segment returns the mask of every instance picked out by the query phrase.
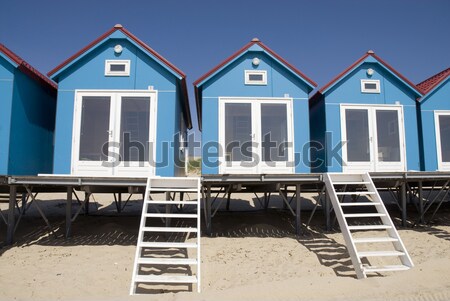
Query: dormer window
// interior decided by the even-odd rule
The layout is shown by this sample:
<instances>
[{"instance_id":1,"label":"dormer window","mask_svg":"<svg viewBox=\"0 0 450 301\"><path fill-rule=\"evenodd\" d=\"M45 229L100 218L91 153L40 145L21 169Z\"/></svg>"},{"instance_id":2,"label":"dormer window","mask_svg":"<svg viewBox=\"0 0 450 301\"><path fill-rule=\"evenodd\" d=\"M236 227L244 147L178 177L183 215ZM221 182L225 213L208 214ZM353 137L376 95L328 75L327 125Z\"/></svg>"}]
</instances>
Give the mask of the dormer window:
<instances>
[{"instance_id":1,"label":"dormer window","mask_svg":"<svg viewBox=\"0 0 450 301\"><path fill-rule=\"evenodd\" d=\"M265 70L245 70L245 84L248 85L267 85L267 71Z\"/></svg>"},{"instance_id":2,"label":"dormer window","mask_svg":"<svg viewBox=\"0 0 450 301\"><path fill-rule=\"evenodd\" d=\"M361 80L361 92L364 93L380 93L380 81L378 80Z\"/></svg>"},{"instance_id":3,"label":"dormer window","mask_svg":"<svg viewBox=\"0 0 450 301\"><path fill-rule=\"evenodd\" d=\"M130 74L130 60L106 60L105 63L105 76L129 76Z\"/></svg>"}]
</instances>

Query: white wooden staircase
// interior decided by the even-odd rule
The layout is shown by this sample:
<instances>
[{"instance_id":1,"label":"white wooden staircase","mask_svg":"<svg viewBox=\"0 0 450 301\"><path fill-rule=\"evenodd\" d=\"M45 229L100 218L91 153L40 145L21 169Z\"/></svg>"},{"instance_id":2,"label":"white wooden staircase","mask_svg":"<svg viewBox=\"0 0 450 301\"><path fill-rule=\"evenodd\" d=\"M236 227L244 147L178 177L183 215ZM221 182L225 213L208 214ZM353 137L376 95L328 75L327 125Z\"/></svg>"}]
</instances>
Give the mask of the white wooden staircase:
<instances>
[{"instance_id":1,"label":"white wooden staircase","mask_svg":"<svg viewBox=\"0 0 450 301\"><path fill-rule=\"evenodd\" d=\"M394 225L374 184L368 173L362 174L328 173L323 175L327 192L330 199L347 247L350 257L358 278L366 278L368 273L377 273L406 270L414 266L410 257ZM349 196L350 202L345 201Z\"/></svg>"},{"instance_id":2,"label":"white wooden staircase","mask_svg":"<svg viewBox=\"0 0 450 301\"><path fill-rule=\"evenodd\" d=\"M197 285L197 291L200 292L200 211L200 202L201 198L200 191L200 178L192 178L181 177L177 178L171 177L153 177L148 179L144 199L131 284L130 295L145 292L145 288L139 291L137 287L143 284L147 287L155 285L177 285L182 284ZM190 193L193 200L175 200L171 193ZM158 196L163 200L157 200Z\"/></svg>"}]
</instances>

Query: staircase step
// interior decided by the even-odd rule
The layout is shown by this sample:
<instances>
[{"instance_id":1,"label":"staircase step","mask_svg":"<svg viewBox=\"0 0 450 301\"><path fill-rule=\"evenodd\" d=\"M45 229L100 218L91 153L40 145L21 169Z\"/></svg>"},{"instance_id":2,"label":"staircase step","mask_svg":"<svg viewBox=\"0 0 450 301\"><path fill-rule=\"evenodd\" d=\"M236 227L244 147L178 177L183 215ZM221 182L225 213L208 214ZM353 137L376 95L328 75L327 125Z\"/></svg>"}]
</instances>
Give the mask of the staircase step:
<instances>
[{"instance_id":1,"label":"staircase step","mask_svg":"<svg viewBox=\"0 0 450 301\"><path fill-rule=\"evenodd\" d=\"M398 240L398 239L390 237L371 237L367 238L354 238L353 241L355 243L376 243L393 242L397 242Z\"/></svg>"},{"instance_id":2,"label":"staircase step","mask_svg":"<svg viewBox=\"0 0 450 301\"><path fill-rule=\"evenodd\" d=\"M137 262L140 264L146 264L165 265L193 265L197 264L197 260L196 259L188 258L144 258L140 257L142 258L138 258Z\"/></svg>"},{"instance_id":3,"label":"staircase step","mask_svg":"<svg viewBox=\"0 0 450 301\"><path fill-rule=\"evenodd\" d=\"M351 230L380 230L391 229L392 227L388 225L358 225L354 226L348 226L348 229Z\"/></svg>"},{"instance_id":4,"label":"staircase step","mask_svg":"<svg viewBox=\"0 0 450 301\"><path fill-rule=\"evenodd\" d=\"M143 247L162 248L197 248L197 244L195 243L188 243L164 242L140 242L139 244L138 242L138 247Z\"/></svg>"},{"instance_id":5,"label":"staircase step","mask_svg":"<svg viewBox=\"0 0 450 301\"><path fill-rule=\"evenodd\" d=\"M365 191L356 191L354 192L336 192L336 195L373 195L377 194L377 192Z\"/></svg>"},{"instance_id":6,"label":"staircase step","mask_svg":"<svg viewBox=\"0 0 450 301\"><path fill-rule=\"evenodd\" d=\"M193 214L177 213L144 213L143 215L146 217L153 217L172 218L196 218L198 217L197 214Z\"/></svg>"},{"instance_id":7,"label":"staircase step","mask_svg":"<svg viewBox=\"0 0 450 301\"><path fill-rule=\"evenodd\" d=\"M404 252L396 251L368 251L366 252L359 252L357 253L358 257L362 258L365 257L391 257L402 256L406 254Z\"/></svg>"},{"instance_id":8,"label":"staircase step","mask_svg":"<svg viewBox=\"0 0 450 301\"><path fill-rule=\"evenodd\" d=\"M369 273L385 272L396 271L400 271L409 270L410 268L410 267L403 265L390 265L386 266L363 266L363 268L364 272Z\"/></svg>"},{"instance_id":9,"label":"staircase step","mask_svg":"<svg viewBox=\"0 0 450 301\"><path fill-rule=\"evenodd\" d=\"M352 202L350 203L340 203L338 204L342 207L357 206L374 206L381 205L381 203L377 202Z\"/></svg>"},{"instance_id":10,"label":"staircase step","mask_svg":"<svg viewBox=\"0 0 450 301\"><path fill-rule=\"evenodd\" d=\"M144 227L143 226L142 231L147 232L170 232L189 233L193 233L197 232L197 228L185 227Z\"/></svg>"},{"instance_id":11,"label":"staircase step","mask_svg":"<svg viewBox=\"0 0 450 301\"><path fill-rule=\"evenodd\" d=\"M349 218L355 218L362 217L360 218L367 217L382 217L386 216L386 214L380 213L353 213L349 214L344 214L344 217Z\"/></svg>"},{"instance_id":12,"label":"staircase step","mask_svg":"<svg viewBox=\"0 0 450 301\"><path fill-rule=\"evenodd\" d=\"M162 200L146 200L145 202L146 204L157 205L197 205L200 204L196 201L180 201Z\"/></svg>"},{"instance_id":13,"label":"staircase step","mask_svg":"<svg viewBox=\"0 0 450 301\"><path fill-rule=\"evenodd\" d=\"M135 282L144 283L197 283L198 281L196 276L192 276L172 275L136 275L135 280Z\"/></svg>"}]
</instances>

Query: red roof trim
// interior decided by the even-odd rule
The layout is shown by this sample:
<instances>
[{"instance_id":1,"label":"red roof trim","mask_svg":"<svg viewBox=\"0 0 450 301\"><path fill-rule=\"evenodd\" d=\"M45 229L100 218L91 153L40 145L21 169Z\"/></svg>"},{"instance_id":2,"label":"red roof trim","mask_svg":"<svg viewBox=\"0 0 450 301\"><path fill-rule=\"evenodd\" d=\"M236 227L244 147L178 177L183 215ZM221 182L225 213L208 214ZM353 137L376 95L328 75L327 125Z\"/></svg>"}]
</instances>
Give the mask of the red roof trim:
<instances>
[{"instance_id":1,"label":"red roof trim","mask_svg":"<svg viewBox=\"0 0 450 301\"><path fill-rule=\"evenodd\" d=\"M155 56L165 64L172 70L183 78L187 76L179 69L146 44L143 42L130 32L121 26L117 25L99 37L76 53L67 59L52 70L48 72L48 76L51 76L63 68L77 58L86 52L94 46L106 38L113 33L118 30L122 31L123 33L135 42Z\"/></svg>"},{"instance_id":2,"label":"red roof trim","mask_svg":"<svg viewBox=\"0 0 450 301\"><path fill-rule=\"evenodd\" d=\"M391 66L374 53L370 51L369 51L359 59L347 68L319 90L318 92L322 93L328 89L328 88L334 84L362 62L369 56L373 57L379 62L387 68L411 87L413 89L420 94L423 93L416 86L405 77L397 71Z\"/></svg>"},{"instance_id":3,"label":"red roof trim","mask_svg":"<svg viewBox=\"0 0 450 301\"><path fill-rule=\"evenodd\" d=\"M450 76L450 68L448 68L436 74L416 85L418 89L419 89L424 93L422 94L426 94L432 90L442 82L448 77Z\"/></svg>"},{"instance_id":4,"label":"red roof trim","mask_svg":"<svg viewBox=\"0 0 450 301\"><path fill-rule=\"evenodd\" d=\"M57 85L51 80L29 64L5 46L2 44L0 44L0 52L4 53L7 57L17 64L19 69L40 83L40 84L49 89L56 94Z\"/></svg>"},{"instance_id":5,"label":"red roof trim","mask_svg":"<svg viewBox=\"0 0 450 301\"><path fill-rule=\"evenodd\" d=\"M192 85L196 86L207 78L215 73L223 67L232 61L248 49L255 44L259 45L262 48L285 65L295 73L304 79L310 84L316 88L317 84L303 73L285 60L280 56L268 47L258 40L259 41L252 41L248 43L236 52L205 74L195 81Z\"/></svg>"}]
</instances>

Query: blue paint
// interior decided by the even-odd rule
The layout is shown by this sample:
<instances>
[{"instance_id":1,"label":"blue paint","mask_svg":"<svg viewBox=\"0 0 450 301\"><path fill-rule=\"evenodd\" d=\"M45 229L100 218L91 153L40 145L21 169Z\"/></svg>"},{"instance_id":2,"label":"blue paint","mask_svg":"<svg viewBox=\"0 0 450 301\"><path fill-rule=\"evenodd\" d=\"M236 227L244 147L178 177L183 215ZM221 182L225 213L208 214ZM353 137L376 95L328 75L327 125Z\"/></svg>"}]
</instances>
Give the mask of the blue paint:
<instances>
[{"instance_id":1,"label":"blue paint","mask_svg":"<svg viewBox=\"0 0 450 301\"><path fill-rule=\"evenodd\" d=\"M422 137L421 135L423 147L423 171L434 171L438 170L437 147L436 143L437 135L435 128L435 116L434 114L436 110L449 111L450 113L450 75L435 87L421 99L419 109L420 109Z\"/></svg>"},{"instance_id":2,"label":"blue paint","mask_svg":"<svg viewBox=\"0 0 450 301\"><path fill-rule=\"evenodd\" d=\"M4 54L0 52L0 169L0 175L35 175L41 173L50 173L52 169L53 137L56 102L54 91L43 85L23 72L21 68Z\"/></svg>"},{"instance_id":3,"label":"blue paint","mask_svg":"<svg viewBox=\"0 0 450 301\"><path fill-rule=\"evenodd\" d=\"M56 120L54 162L53 173L58 174L71 174L71 166L73 131L74 105L76 90L148 90L151 85L157 92L157 115L155 173L160 176L173 176L181 174L179 167L175 166L174 162L179 150L178 144L173 143L175 135L179 132L181 125L179 121L182 110L182 103L185 97L181 91L180 81L181 77L165 64L119 30L117 30L55 73L52 78L58 82L58 102ZM105 76L105 60L130 60L130 76ZM121 54L116 54L113 49L119 43L123 49Z\"/></svg>"},{"instance_id":4,"label":"blue paint","mask_svg":"<svg viewBox=\"0 0 450 301\"><path fill-rule=\"evenodd\" d=\"M309 142L309 130L308 93L312 91L313 86L257 44L254 44L214 73L209 76L197 85L202 111L202 174L219 174L218 161L219 157L218 148L219 131L218 127L219 117L219 97L283 98L287 95L293 99L294 146L295 160L295 173L310 173L310 166L303 161L303 153ZM267 70L267 85L245 85L244 74L245 70ZM252 65L252 61L256 56L260 61L258 66Z\"/></svg>"},{"instance_id":5,"label":"blue paint","mask_svg":"<svg viewBox=\"0 0 450 301\"><path fill-rule=\"evenodd\" d=\"M394 105L399 103L403 108L405 135L407 170L420 170L420 151L416 103L416 98L420 96L416 88L411 86L381 63L374 57L370 56L352 69L321 93L315 94L310 100L311 122L311 139L324 145L325 149L320 151L312 150L313 154L310 156L327 163L324 167L314 163L312 170L316 172L342 172L342 151L337 151L338 156L330 156L331 150L337 146L342 141L341 132L340 104ZM381 93L361 93L361 79L369 79L380 80ZM366 75L369 68L374 69L374 74L370 76ZM326 137L327 131L330 136Z\"/></svg>"}]
</instances>

